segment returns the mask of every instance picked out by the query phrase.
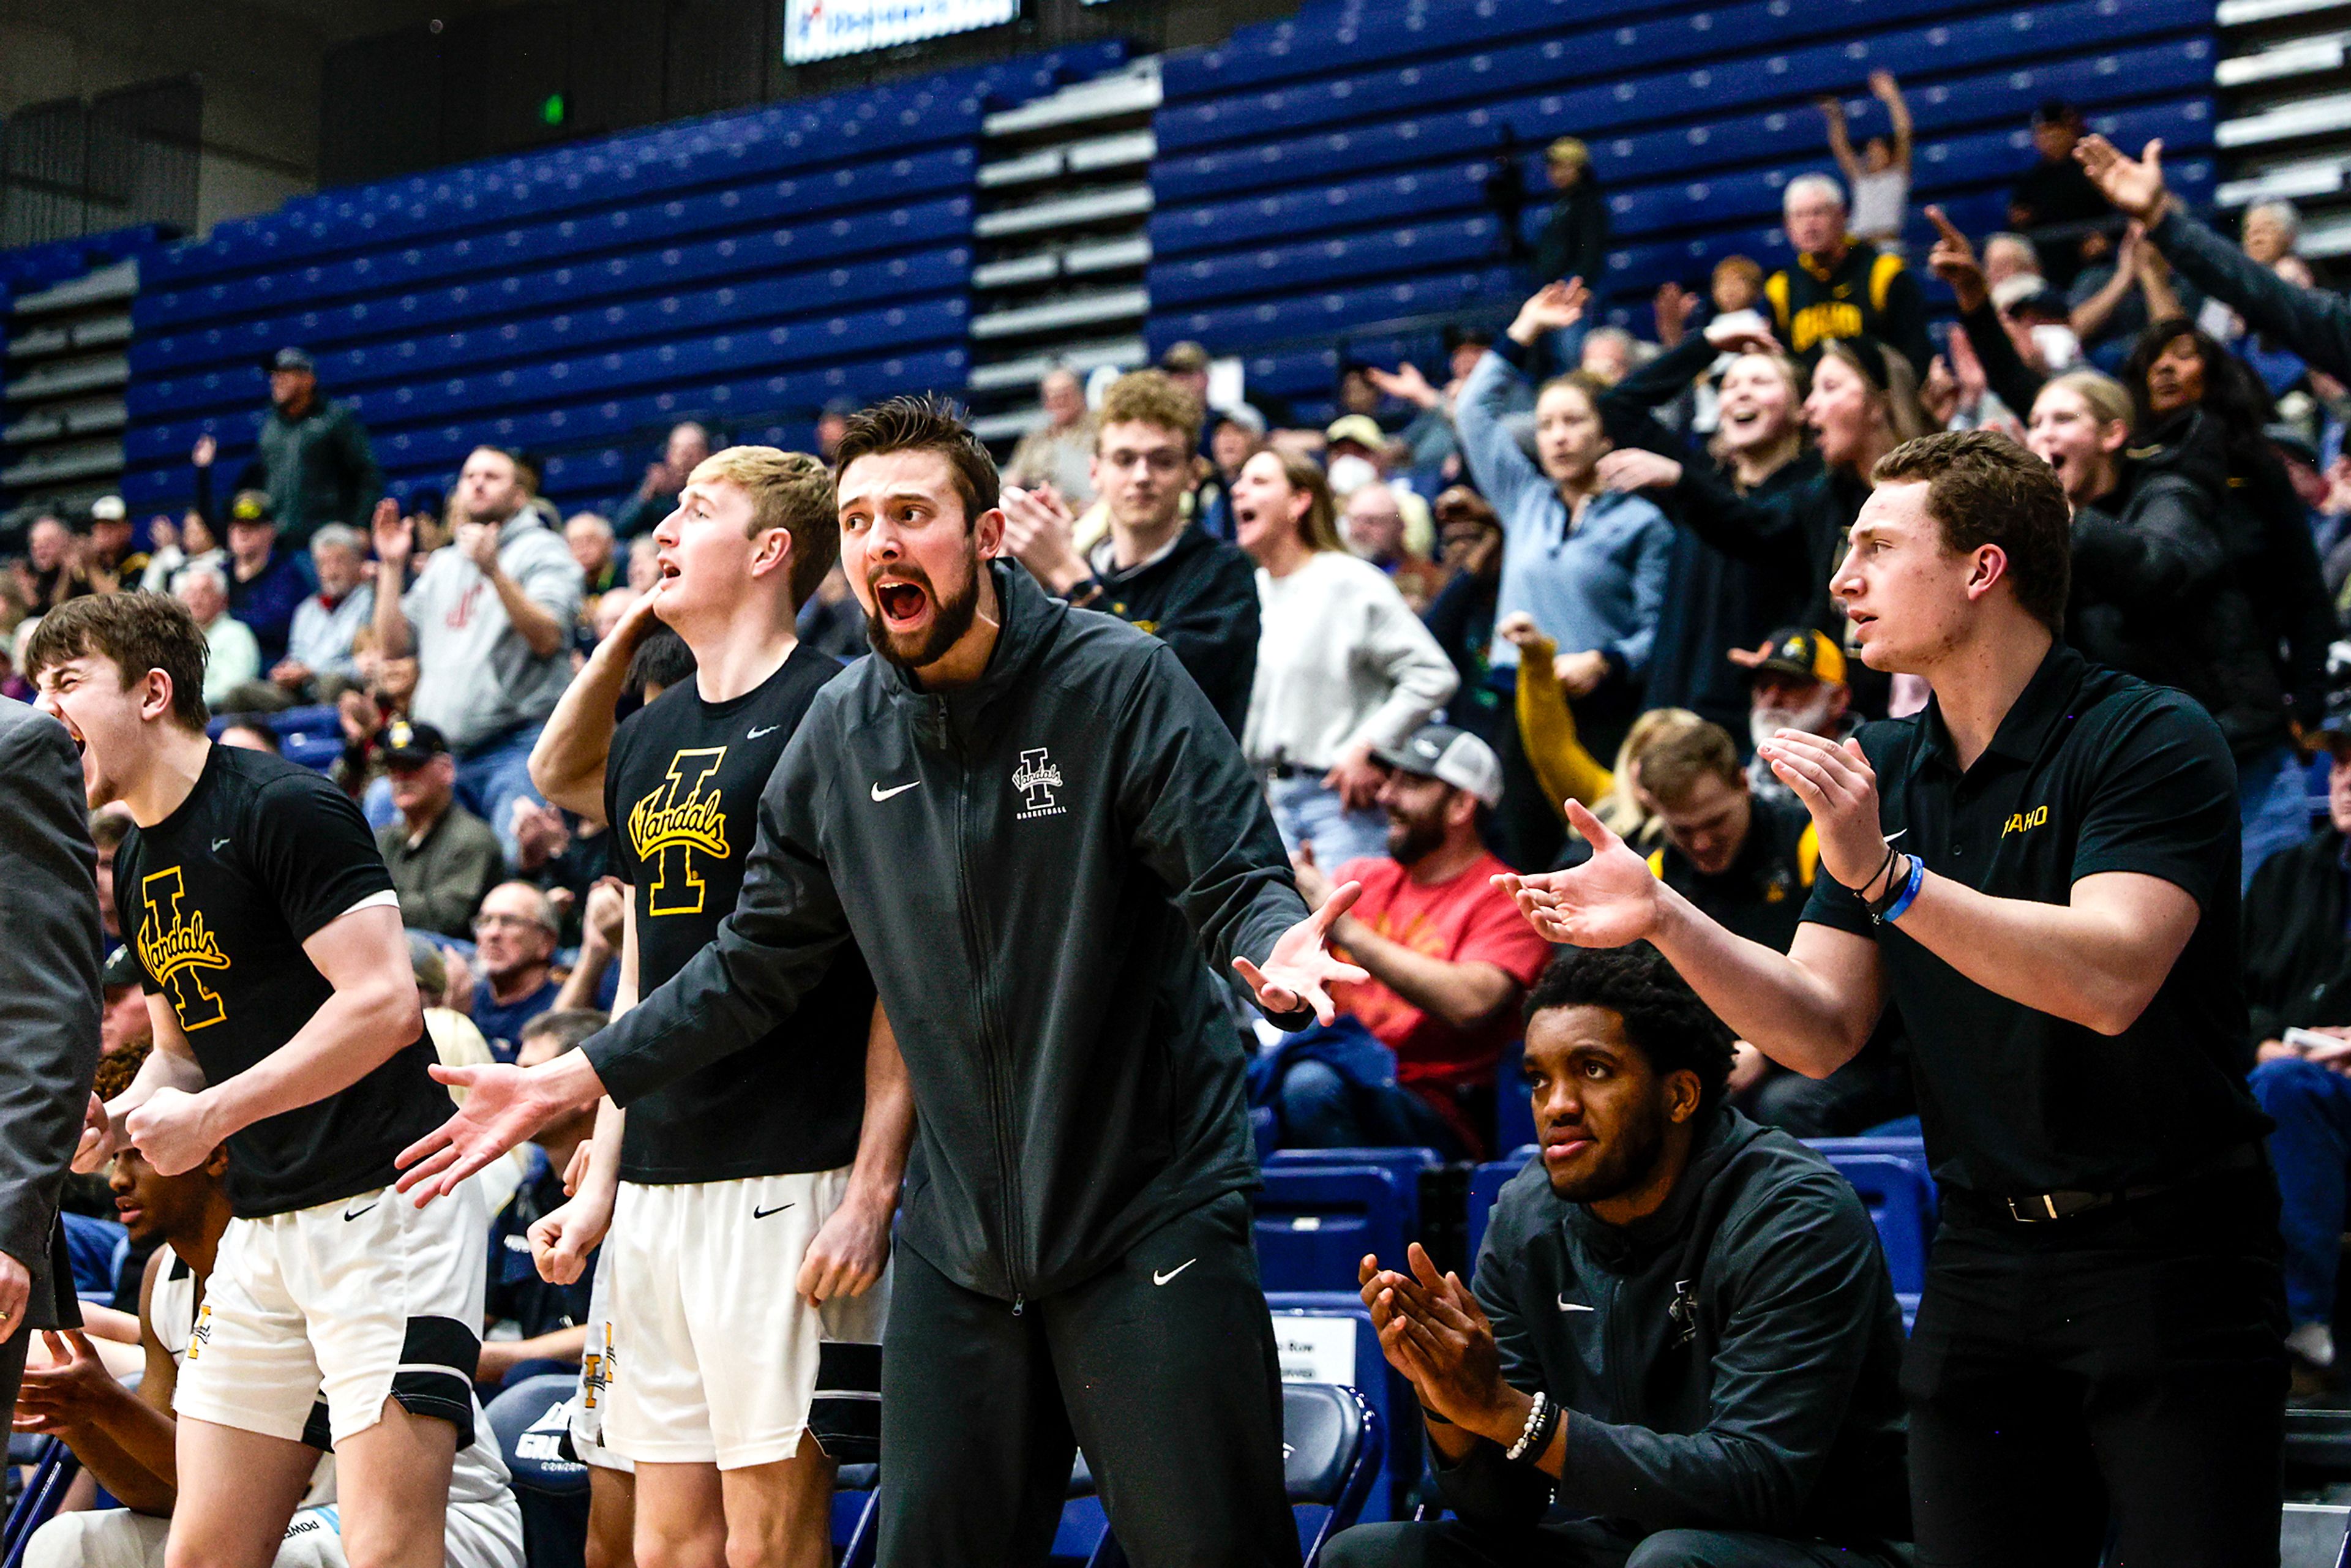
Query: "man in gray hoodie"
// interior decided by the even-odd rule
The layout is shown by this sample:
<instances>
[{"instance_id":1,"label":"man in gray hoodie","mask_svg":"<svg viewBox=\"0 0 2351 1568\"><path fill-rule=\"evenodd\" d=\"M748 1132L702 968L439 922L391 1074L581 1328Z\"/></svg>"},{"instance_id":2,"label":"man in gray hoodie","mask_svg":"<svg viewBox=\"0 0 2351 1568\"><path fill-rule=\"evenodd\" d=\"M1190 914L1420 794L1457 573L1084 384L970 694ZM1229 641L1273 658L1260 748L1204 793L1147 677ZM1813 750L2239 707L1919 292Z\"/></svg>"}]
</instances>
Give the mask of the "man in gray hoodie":
<instances>
[{"instance_id":1,"label":"man in gray hoodie","mask_svg":"<svg viewBox=\"0 0 2351 1568\"><path fill-rule=\"evenodd\" d=\"M1389 1361L1416 1388L1451 1521L1362 1526L1337 1538L1321 1558L1326 1567L1796 1568L1896 1563L1909 1528L1898 1370L1903 1330L1873 1226L1856 1194L1823 1159L1783 1134L1758 1127L1722 1103L1731 1037L1654 947L1561 952L1529 998L1525 1062L1542 1151L1499 1195L1469 1288L1413 1246L1407 1273L1364 1260L1362 1291Z\"/></svg>"}]
</instances>

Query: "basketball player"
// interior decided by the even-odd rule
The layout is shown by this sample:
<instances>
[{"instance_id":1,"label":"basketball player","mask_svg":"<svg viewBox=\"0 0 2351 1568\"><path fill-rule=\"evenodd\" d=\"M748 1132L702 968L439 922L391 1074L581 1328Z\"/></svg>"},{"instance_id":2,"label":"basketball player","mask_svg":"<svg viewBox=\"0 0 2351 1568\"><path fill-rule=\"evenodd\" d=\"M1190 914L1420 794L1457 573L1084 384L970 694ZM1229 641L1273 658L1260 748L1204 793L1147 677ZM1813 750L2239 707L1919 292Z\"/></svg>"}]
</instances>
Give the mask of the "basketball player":
<instances>
[{"instance_id":1,"label":"basketball player","mask_svg":"<svg viewBox=\"0 0 2351 1568\"><path fill-rule=\"evenodd\" d=\"M182 606L158 594L80 599L47 615L26 648L26 669L78 745L88 805L124 801L135 823L114 863L121 929L144 974L156 1047L127 1091L90 1110L76 1167L94 1171L127 1144L166 1176L196 1168L225 1142L232 1212L177 1390L175 1563L266 1564L276 1552L318 1458L303 1439L322 1386L339 1468L343 1544L360 1568L440 1568L454 1458L471 1442L477 1413L472 1389L485 1291L486 1214L471 1187L438 1215L386 1198L395 1153L444 1113L392 885L358 809L319 774L266 753L215 747L205 736L204 636Z\"/></svg>"},{"instance_id":2,"label":"basketball player","mask_svg":"<svg viewBox=\"0 0 2351 1568\"><path fill-rule=\"evenodd\" d=\"M80 1333L49 1336L52 1365L28 1375L17 1417L17 1430L56 1433L121 1507L61 1513L39 1529L26 1548L26 1568L165 1568L169 1520L177 1496L172 1400L231 1214L225 1148L179 1176L162 1176L133 1148L125 1148L112 1160L109 1181L122 1221L135 1242L160 1239L143 1274L139 1317L145 1367L135 1391L114 1379ZM447 1521L447 1568L523 1568L522 1517L486 1425L455 1458ZM274 1568L347 1568L332 1456L316 1453L309 1486L277 1550ZM320 1402L308 1441L323 1444L327 1416Z\"/></svg>"},{"instance_id":3,"label":"basketball player","mask_svg":"<svg viewBox=\"0 0 2351 1568\"><path fill-rule=\"evenodd\" d=\"M1296 1564L1300 1547L1283 1489L1280 1382L1244 1191L1256 1180L1244 1086L1245 1051L1200 953L1239 969L1267 1012L1293 1027L1332 1014L1324 982L1364 976L1327 954L1324 933L1361 890L1348 883L1309 918L1255 780L1228 729L1166 645L1117 619L1054 601L1000 554L1004 524L994 463L949 408L929 398L895 398L852 419L836 456L843 561L878 653L820 692L767 789L741 901L711 946L581 1051L535 1069L449 1072L474 1088L463 1113L406 1155L409 1186L429 1198L557 1111L609 1089L622 1104L760 1040L810 994L832 954L853 935L899 1034L920 1116L883 1353L882 1559L890 1565L1043 1563L1061 1509L1074 1442L1083 1444L1117 1537L1139 1563Z\"/></svg>"},{"instance_id":4,"label":"basketball player","mask_svg":"<svg viewBox=\"0 0 2351 1568\"><path fill-rule=\"evenodd\" d=\"M577 1280L586 1255L601 1242L574 1438L584 1458L615 1455L633 1465L635 1558L672 1568L724 1568L730 1562L805 1568L829 1563L832 1465L809 1431L821 1359L836 1389L848 1364L877 1365L892 1218L913 1129L913 1103L862 957L844 943L822 981L760 1047L714 1061L643 1096L623 1115L605 1103L577 1196L532 1228L542 1271L559 1283ZM592 754L631 649L658 613L693 649L696 673L630 717L611 738L598 811L614 829L614 869L631 886L616 1007L666 981L709 942L737 902L758 830L758 795L814 696L841 667L795 637L795 610L838 559L838 525L830 475L811 456L737 445L703 461L654 534L662 578L615 631L587 693L567 694L534 758ZM797 1282L797 1291L745 1288L745 1281ZM871 1419L871 1400L841 1402Z\"/></svg>"}]
</instances>

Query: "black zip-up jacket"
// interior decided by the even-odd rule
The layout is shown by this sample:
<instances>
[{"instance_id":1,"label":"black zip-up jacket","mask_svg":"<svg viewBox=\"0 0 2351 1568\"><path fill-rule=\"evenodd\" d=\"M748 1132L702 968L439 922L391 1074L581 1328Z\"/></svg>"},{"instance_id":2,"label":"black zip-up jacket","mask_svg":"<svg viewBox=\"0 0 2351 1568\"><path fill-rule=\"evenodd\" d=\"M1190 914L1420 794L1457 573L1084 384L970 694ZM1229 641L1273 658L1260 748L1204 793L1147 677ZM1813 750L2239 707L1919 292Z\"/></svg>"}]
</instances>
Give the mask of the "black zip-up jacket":
<instances>
[{"instance_id":1,"label":"black zip-up jacket","mask_svg":"<svg viewBox=\"0 0 2351 1568\"><path fill-rule=\"evenodd\" d=\"M2243 969L2247 992L2251 1047L2282 1036L2287 1027L2316 1028L2351 1024L2351 941L2346 937L2346 887L2351 885L2345 835L2330 828L2315 837L2269 857L2255 873L2242 906Z\"/></svg>"},{"instance_id":2,"label":"black zip-up jacket","mask_svg":"<svg viewBox=\"0 0 2351 1568\"><path fill-rule=\"evenodd\" d=\"M1245 1047L1210 978L1239 953L1262 964L1280 935L1307 915L1258 785L1232 736L1169 648L1117 619L1050 600L1023 570L992 564L1003 620L989 667L972 686L934 695L878 656L856 664L818 695L765 789L740 900L710 947L583 1049L618 1103L759 1040L788 1015L850 936L864 955L908 1065L920 1124L898 1232L903 1242L966 1289L1014 1302L1081 1283L1162 1222L1257 1180L1244 1088Z\"/></svg>"},{"instance_id":3,"label":"black zip-up jacket","mask_svg":"<svg viewBox=\"0 0 2351 1568\"><path fill-rule=\"evenodd\" d=\"M1260 632L1260 601L1254 562L1237 546L1213 537L1196 523L1187 523L1165 555L1127 570L1094 574L1102 596L1087 606L1110 612L1166 643L1199 685L1236 738L1241 734L1250 697ZM1085 586L1081 584L1070 597L1085 599Z\"/></svg>"},{"instance_id":4,"label":"black zip-up jacket","mask_svg":"<svg viewBox=\"0 0 2351 1568\"><path fill-rule=\"evenodd\" d=\"M1613 1227L1553 1194L1539 1160L1515 1176L1498 1198L1477 1264L1473 1289L1495 1329L1506 1381L1525 1392L1541 1389L1568 1410L1567 1448L1555 1502L1565 1514L1627 1521L1646 1532L1679 1528L1745 1531L1863 1545L1909 1538L1906 1428L1897 1381L1904 1331L1873 1223L1855 1192L1813 1151L1726 1108L1715 1111L1680 1181L1660 1210L1630 1227ZM1515 1535L1543 1516L1554 1482L1483 1442L1458 1466L1437 1468L1447 1499L1465 1523Z\"/></svg>"}]
</instances>

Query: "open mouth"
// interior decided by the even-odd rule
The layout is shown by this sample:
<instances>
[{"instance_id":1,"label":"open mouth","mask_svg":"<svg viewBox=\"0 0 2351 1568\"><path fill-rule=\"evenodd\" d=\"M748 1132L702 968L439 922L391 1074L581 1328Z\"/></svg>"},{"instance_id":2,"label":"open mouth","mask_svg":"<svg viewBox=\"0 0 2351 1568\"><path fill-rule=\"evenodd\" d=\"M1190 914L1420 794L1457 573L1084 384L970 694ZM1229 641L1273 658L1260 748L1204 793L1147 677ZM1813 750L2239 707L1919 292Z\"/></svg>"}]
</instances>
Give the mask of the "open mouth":
<instances>
[{"instance_id":1,"label":"open mouth","mask_svg":"<svg viewBox=\"0 0 2351 1568\"><path fill-rule=\"evenodd\" d=\"M923 585L902 579L884 579L874 585L877 607L885 624L894 629L904 629L918 623L926 612L930 596Z\"/></svg>"},{"instance_id":2,"label":"open mouth","mask_svg":"<svg viewBox=\"0 0 2351 1568\"><path fill-rule=\"evenodd\" d=\"M1259 515L1258 509L1252 505L1240 505L1235 507L1234 515L1236 525L1254 528Z\"/></svg>"},{"instance_id":3,"label":"open mouth","mask_svg":"<svg viewBox=\"0 0 2351 1568\"><path fill-rule=\"evenodd\" d=\"M1761 411L1751 407L1727 407L1722 411L1721 421L1725 429L1742 433L1759 424L1762 418Z\"/></svg>"}]
</instances>

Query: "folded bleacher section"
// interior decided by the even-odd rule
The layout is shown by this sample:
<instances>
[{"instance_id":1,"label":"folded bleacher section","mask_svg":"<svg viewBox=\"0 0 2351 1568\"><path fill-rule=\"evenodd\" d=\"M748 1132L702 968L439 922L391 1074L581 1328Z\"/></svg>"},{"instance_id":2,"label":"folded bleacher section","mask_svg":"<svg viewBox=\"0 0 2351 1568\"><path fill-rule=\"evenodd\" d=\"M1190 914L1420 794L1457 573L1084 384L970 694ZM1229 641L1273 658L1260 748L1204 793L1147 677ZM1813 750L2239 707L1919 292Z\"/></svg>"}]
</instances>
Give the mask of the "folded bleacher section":
<instances>
[{"instance_id":1,"label":"folded bleacher section","mask_svg":"<svg viewBox=\"0 0 2351 1568\"><path fill-rule=\"evenodd\" d=\"M1381 325L1452 312L1505 320L1525 291L1524 273L1510 267L1487 182L1501 160L1518 160L1527 193L1521 228L1531 242L1549 211L1541 147L1560 134L1584 139L1611 205L1614 246L1602 287L1617 319L1633 319L1636 300L1669 278L1697 284L1721 256L1743 253L1773 268L1789 259L1777 218L1786 179L1812 168L1834 172L1814 98L1844 95L1859 140L1883 127L1883 111L1860 94L1869 70L1888 68L1901 78L1917 125L1911 243L1920 256L1932 238L1917 205L1934 200L1976 235L2003 226L2006 189L2033 161L2027 118L2041 99L2062 96L2084 107L2094 127L2128 146L2161 135L2173 187L2198 203L2212 190L2213 0L2064 0L2029 7L1967 0L1757 0L1722 5L1644 0L1316 0L1290 21L1241 28L1224 46L1165 57L1154 184L1151 347L1196 338L1216 352L1247 354L1250 387L1288 402L1300 423L1325 418L1341 350L1374 362L1435 352L1433 331L1384 332Z\"/></svg>"},{"instance_id":2,"label":"folded bleacher section","mask_svg":"<svg viewBox=\"0 0 2351 1568\"><path fill-rule=\"evenodd\" d=\"M964 384L975 170L981 117L1118 64L1123 47L1108 42L806 102L778 105L299 200L152 258L136 308L124 496L135 510L176 506L192 491L187 449L205 431L220 439L222 473L233 475L249 451L266 395L259 361L279 344L299 343L318 357L324 389L356 404L395 491L445 481L471 444L491 439L547 455L546 491L567 507L625 494L663 423L691 416L716 420L737 437L810 444L812 416L826 400Z\"/></svg>"}]
</instances>

